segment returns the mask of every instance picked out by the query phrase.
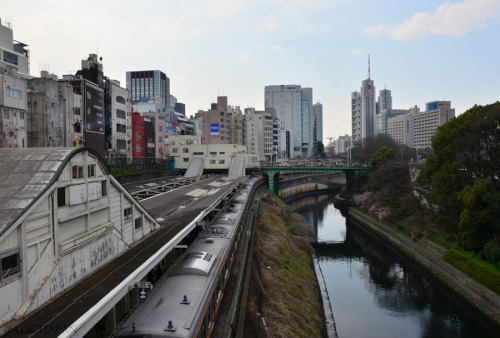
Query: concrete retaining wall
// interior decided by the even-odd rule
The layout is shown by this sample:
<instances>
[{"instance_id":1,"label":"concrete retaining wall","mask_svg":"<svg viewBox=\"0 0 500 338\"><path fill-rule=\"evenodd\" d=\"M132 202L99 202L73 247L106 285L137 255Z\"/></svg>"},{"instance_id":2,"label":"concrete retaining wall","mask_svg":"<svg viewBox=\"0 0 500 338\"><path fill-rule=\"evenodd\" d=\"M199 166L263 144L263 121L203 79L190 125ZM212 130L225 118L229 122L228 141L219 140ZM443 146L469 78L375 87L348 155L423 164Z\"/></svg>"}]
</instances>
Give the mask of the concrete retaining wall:
<instances>
[{"instance_id":1,"label":"concrete retaining wall","mask_svg":"<svg viewBox=\"0 0 500 338\"><path fill-rule=\"evenodd\" d=\"M389 242L408 256L416 261L439 279L448 285L462 296L466 300L495 321L500 325L500 296L468 276L443 260L441 256L428 250L418 243L415 242L385 225L375 220L369 216L353 208L349 208L349 216L366 228L385 240Z\"/></svg>"}]
</instances>

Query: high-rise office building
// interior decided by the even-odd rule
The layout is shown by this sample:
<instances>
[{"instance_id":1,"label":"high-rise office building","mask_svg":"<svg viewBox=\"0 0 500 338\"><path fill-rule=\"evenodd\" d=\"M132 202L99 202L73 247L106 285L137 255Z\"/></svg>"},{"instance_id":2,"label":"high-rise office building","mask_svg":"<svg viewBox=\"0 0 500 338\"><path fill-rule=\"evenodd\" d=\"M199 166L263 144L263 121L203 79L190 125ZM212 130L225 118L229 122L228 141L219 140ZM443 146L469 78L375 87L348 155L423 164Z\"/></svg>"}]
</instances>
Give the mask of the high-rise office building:
<instances>
[{"instance_id":1,"label":"high-rise office building","mask_svg":"<svg viewBox=\"0 0 500 338\"><path fill-rule=\"evenodd\" d=\"M323 106L322 104L318 102L318 103L314 104L313 109L314 114L315 126L314 130L315 132L314 143L321 141L323 144Z\"/></svg>"},{"instance_id":2,"label":"high-rise office building","mask_svg":"<svg viewBox=\"0 0 500 338\"><path fill-rule=\"evenodd\" d=\"M437 132L437 128L447 122L452 118L455 117L455 109L451 107L451 101L435 101L426 103L426 111L414 115L414 142L413 146L419 148L426 148L431 147L431 139Z\"/></svg>"},{"instance_id":3,"label":"high-rise office building","mask_svg":"<svg viewBox=\"0 0 500 338\"><path fill-rule=\"evenodd\" d=\"M152 101L159 104L161 111L165 111L166 108L170 108L170 80L166 75L166 74L158 70L151 70L149 71L128 71L126 74L126 87L131 93L132 104L134 105L140 102L150 102Z\"/></svg>"},{"instance_id":4,"label":"high-rise office building","mask_svg":"<svg viewBox=\"0 0 500 338\"><path fill-rule=\"evenodd\" d=\"M359 92L355 91L351 93L351 100L352 122L352 139L353 145L360 144L362 140L361 125L361 97Z\"/></svg>"},{"instance_id":5,"label":"high-rise office building","mask_svg":"<svg viewBox=\"0 0 500 338\"><path fill-rule=\"evenodd\" d=\"M373 137L375 134L375 117L376 113L375 96L375 89L374 82L370 76L370 59L368 59L368 78L362 81L362 85L359 93L354 91L351 95L352 115L352 130L353 144L359 144L364 139L368 137Z\"/></svg>"},{"instance_id":6,"label":"high-rise office building","mask_svg":"<svg viewBox=\"0 0 500 338\"><path fill-rule=\"evenodd\" d=\"M312 88L303 88L299 85L272 85L265 87L265 109L272 108L276 111L276 116L280 121L281 125L281 129L290 131L293 144L293 152L292 157L302 156L303 157L308 157L312 155L314 150L313 129L314 129L313 110L312 108L313 104Z\"/></svg>"},{"instance_id":7,"label":"high-rise office building","mask_svg":"<svg viewBox=\"0 0 500 338\"><path fill-rule=\"evenodd\" d=\"M376 106L376 114L378 114L383 110L391 110L392 108L392 100L391 91L387 89L384 89L379 92L378 100Z\"/></svg>"}]
</instances>

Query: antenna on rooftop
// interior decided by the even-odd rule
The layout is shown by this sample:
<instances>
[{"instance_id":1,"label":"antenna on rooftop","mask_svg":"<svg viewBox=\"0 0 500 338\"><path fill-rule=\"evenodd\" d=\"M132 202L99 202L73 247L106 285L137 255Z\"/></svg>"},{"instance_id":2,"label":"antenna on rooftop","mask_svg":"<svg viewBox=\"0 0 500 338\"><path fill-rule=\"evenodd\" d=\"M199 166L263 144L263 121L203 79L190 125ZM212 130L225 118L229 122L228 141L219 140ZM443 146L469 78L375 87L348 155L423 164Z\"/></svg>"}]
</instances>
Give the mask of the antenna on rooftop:
<instances>
[{"instance_id":1,"label":"antenna on rooftop","mask_svg":"<svg viewBox=\"0 0 500 338\"><path fill-rule=\"evenodd\" d=\"M370 55L368 55L368 80L372 79L370 77Z\"/></svg>"}]
</instances>

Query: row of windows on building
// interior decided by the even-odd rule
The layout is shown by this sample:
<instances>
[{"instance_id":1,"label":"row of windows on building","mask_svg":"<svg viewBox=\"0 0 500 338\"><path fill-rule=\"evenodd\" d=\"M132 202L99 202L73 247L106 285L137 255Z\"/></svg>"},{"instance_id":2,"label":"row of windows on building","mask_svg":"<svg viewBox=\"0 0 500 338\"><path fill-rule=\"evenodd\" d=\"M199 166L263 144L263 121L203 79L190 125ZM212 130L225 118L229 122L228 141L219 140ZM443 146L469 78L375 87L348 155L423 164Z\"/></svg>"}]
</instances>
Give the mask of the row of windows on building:
<instances>
[{"instance_id":1,"label":"row of windows on building","mask_svg":"<svg viewBox=\"0 0 500 338\"><path fill-rule=\"evenodd\" d=\"M11 110L8 108L3 108L2 111L4 120L5 119L10 119L10 115ZM25 118L25 112L23 111L19 111L19 118L22 120L26 119ZM12 109L12 114L13 118L16 118L17 116L17 111L13 110Z\"/></svg>"},{"instance_id":2,"label":"row of windows on building","mask_svg":"<svg viewBox=\"0 0 500 338\"><path fill-rule=\"evenodd\" d=\"M193 152L193 155L204 155L204 152ZM172 148L172 153L178 153L178 148ZM183 153L189 153L189 148L183 148ZM213 156L217 155L217 152L209 152L209 154ZM219 152L220 155L225 155L225 152Z\"/></svg>"},{"instance_id":3,"label":"row of windows on building","mask_svg":"<svg viewBox=\"0 0 500 338\"><path fill-rule=\"evenodd\" d=\"M213 165L217 164L217 160L209 160L209 164L212 165ZM187 163L190 162L191 159L189 158L183 158L183 162ZM220 164L225 164L225 160L223 159L219 159L218 162Z\"/></svg>"}]
</instances>

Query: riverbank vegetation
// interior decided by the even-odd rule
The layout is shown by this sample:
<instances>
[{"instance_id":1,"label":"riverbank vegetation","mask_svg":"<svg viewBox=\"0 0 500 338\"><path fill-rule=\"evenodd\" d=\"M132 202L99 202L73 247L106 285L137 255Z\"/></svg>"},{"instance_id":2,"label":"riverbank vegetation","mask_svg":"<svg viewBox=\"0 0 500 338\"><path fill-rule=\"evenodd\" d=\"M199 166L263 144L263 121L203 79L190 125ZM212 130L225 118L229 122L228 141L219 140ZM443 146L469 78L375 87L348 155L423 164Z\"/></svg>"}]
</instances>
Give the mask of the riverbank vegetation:
<instances>
[{"instance_id":1,"label":"riverbank vegetation","mask_svg":"<svg viewBox=\"0 0 500 338\"><path fill-rule=\"evenodd\" d=\"M380 136L365 140L364 145L353 149L352 156L355 161L370 163L373 172L364 176L357 176L353 189L348 196L351 203L365 210L377 218L394 226L415 240L419 240L424 237L450 251L445 256L446 260L494 290L499 284L500 272L500 102L484 106L475 106L438 128L438 132L432 139L432 149L422 150L411 149L397 144L387 136ZM417 161L423 157L427 157L425 161Z\"/></svg>"},{"instance_id":2,"label":"riverbank vegetation","mask_svg":"<svg viewBox=\"0 0 500 338\"><path fill-rule=\"evenodd\" d=\"M253 332L247 332L245 336L264 337L321 337L324 329L323 311L318 296L318 287L311 261L310 255L313 250L308 240L314 236L313 230L300 215L296 214L275 195L267 191L268 196L263 200L261 213L257 223L255 238L252 269L247 309L247 317L250 321ZM267 328L267 334L262 320L261 315Z\"/></svg>"}]
</instances>

